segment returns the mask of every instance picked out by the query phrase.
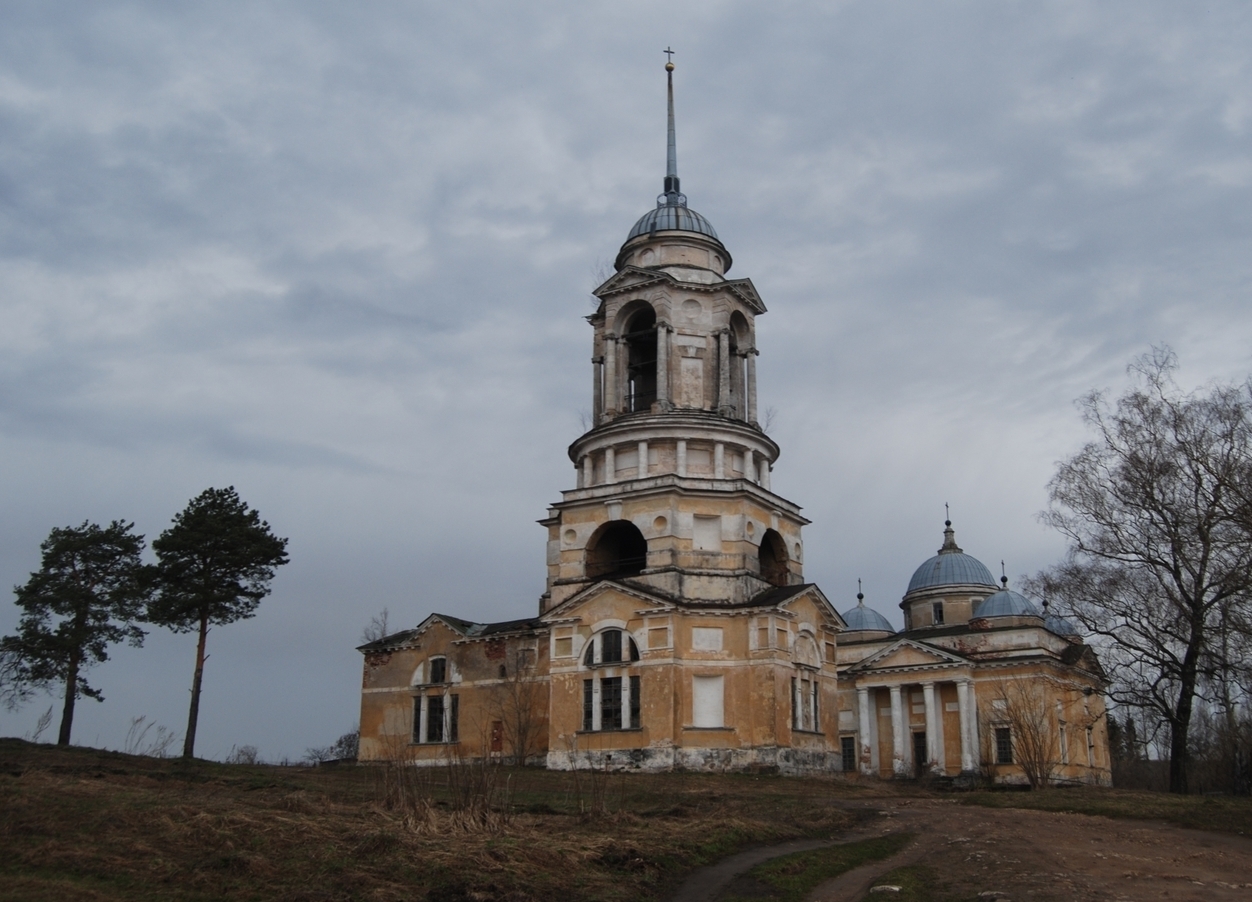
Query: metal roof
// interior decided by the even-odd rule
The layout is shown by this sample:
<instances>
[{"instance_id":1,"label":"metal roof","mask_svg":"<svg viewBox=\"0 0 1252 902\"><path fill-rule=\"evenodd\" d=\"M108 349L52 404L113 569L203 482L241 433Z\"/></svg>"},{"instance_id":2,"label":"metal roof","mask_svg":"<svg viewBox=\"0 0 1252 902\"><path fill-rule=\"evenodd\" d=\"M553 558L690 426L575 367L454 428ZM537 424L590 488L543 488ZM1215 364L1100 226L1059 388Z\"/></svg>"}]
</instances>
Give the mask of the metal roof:
<instances>
[{"instance_id":1,"label":"metal roof","mask_svg":"<svg viewBox=\"0 0 1252 902\"><path fill-rule=\"evenodd\" d=\"M964 553L956 544L950 521L945 521L944 542L937 555L929 559L917 568L910 581L906 594L918 590L953 585L969 585L995 587L995 582L989 570L977 559Z\"/></svg>"},{"instance_id":2,"label":"metal roof","mask_svg":"<svg viewBox=\"0 0 1252 902\"><path fill-rule=\"evenodd\" d=\"M858 605L841 614L847 625L848 631L884 631L890 633L896 633L895 629L883 615L859 602Z\"/></svg>"},{"instance_id":3,"label":"metal roof","mask_svg":"<svg viewBox=\"0 0 1252 902\"><path fill-rule=\"evenodd\" d=\"M975 608L972 615L976 618L986 618L1004 616L1041 616L1039 609L1026 597L1007 588L1002 588L982 601Z\"/></svg>"},{"instance_id":4,"label":"metal roof","mask_svg":"<svg viewBox=\"0 0 1252 902\"><path fill-rule=\"evenodd\" d=\"M720 242L715 230L705 217L683 204L673 203L665 203L643 215L632 228L626 240L629 241L639 236L654 232L671 230L692 232L704 235Z\"/></svg>"}]
</instances>

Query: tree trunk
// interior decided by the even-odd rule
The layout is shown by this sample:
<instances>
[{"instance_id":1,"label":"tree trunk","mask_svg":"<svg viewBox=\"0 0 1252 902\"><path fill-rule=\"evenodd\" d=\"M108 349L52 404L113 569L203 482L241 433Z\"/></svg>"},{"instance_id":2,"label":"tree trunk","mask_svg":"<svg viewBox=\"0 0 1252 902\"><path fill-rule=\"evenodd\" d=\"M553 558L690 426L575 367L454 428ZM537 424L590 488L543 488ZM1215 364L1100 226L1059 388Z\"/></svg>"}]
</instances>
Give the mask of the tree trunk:
<instances>
[{"instance_id":1,"label":"tree trunk","mask_svg":"<svg viewBox=\"0 0 1252 902\"><path fill-rule=\"evenodd\" d=\"M57 744L63 746L69 746L75 704L77 693L77 679L80 662L79 654L76 650L71 656L67 670L65 697Z\"/></svg>"},{"instance_id":2,"label":"tree trunk","mask_svg":"<svg viewBox=\"0 0 1252 902\"><path fill-rule=\"evenodd\" d=\"M1169 789L1171 793L1186 794L1188 790L1187 769L1189 754L1188 744L1190 723L1196 687L1200 642L1193 640L1182 662L1178 700L1174 714L1170 719L1170 736Z\"/></svg>"},{"instance_id":3,"label":"tree trunk","mask_svg":"<svg viewBox=\"0 0 1252 902\"><path fill-rule=\"evenodd\" d=\"M187 730L185 735L183 751L183 758L188 759L194 757L194 747L198 716L199 703L204 665L206 658L205 651L208 627L208 619L206 615L200 619L195 671L194 671Z\"/></svg>"}]
</instances>

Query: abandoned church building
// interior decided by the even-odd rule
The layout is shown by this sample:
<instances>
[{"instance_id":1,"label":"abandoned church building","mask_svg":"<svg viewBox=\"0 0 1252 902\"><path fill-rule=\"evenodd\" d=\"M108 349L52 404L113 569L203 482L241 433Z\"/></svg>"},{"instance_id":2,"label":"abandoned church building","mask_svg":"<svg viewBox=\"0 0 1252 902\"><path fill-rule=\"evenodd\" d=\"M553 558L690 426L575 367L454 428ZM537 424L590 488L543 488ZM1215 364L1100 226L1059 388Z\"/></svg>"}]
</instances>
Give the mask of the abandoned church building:
<instances>
[{"instance_id":1,"label":"abandoned church building","mask_svg":"<svg viewBox=\"0 0 1252 902\"><path fill-rule=\"evenodd\" d=\"M781 449L758 425L756 319L767 311L751 280L727 278L733 259L712 226L681 194L676 165L671 63L667 169L658 203L633 225L615 259L615 274L594 291L600 305L591 317L594 423L569 449L577 480L547 512L547 580L536 617L482 624L435 612L417 626L363 645L360 760L404 759L419 764L488 757L558 767L766 769L790 773L835 772L886 777L979 774L1003 781L1025 781L1034 747L1045 740L1054 779L1107 784L1109 767L1100 664L1071 626L994 579L984 565L958 547L949 522L939 552L916 570L901 601L905 627L899 632L861 599L842 615L804 573L804 519L798 506L771 491L771 473Z\"/></svg>"}]
</instances>

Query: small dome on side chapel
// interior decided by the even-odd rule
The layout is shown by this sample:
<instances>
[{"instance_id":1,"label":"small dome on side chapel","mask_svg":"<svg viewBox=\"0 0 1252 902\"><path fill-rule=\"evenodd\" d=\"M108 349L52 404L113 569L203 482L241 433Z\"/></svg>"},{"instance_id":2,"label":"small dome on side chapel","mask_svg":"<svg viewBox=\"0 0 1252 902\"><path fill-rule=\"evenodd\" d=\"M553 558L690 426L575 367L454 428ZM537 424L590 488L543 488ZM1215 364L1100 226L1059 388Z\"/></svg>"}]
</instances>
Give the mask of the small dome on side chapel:
<instances>
[{"instance_id":1,"label":"small dome on side chapel","mask_svg":"<svg viewBox=\"0 0 1252 902\"><path fill-rule=\"evenodd\" d=\"M878 612L864 605L864 594L859 591L857 596L858 604L841 614L847 625L847 632L880 632L891 634L896 632L888 620Z\"/></svg>"},{"instance_id":2,"label":"small dome on side chapel","mask_svg":"<svg viewBox=\"0 0 1252 902\"><path fill-rule=\"evenodd\" d=\"M996 587L991 573L982 562L964 552L955 542L953 529L949 520L945 521L944 542L938 553L918 567L910 581L906 594L921 590L948 586L967 585Z\"/></svg>"},{"instance_id":3,"label":"small dome on side chapel","mask_svg":"<svg viewBox=\"0 0 1252 902\"><path fill-rule=\"evenodd\" d=\"M974 610L974 617L979 618L1012 617L1028 616L1041 617L1041 612L1031 600L1007 587L1007 577L1002 579L1003 587L979 603Z\"/></svg>"}]
</instances>

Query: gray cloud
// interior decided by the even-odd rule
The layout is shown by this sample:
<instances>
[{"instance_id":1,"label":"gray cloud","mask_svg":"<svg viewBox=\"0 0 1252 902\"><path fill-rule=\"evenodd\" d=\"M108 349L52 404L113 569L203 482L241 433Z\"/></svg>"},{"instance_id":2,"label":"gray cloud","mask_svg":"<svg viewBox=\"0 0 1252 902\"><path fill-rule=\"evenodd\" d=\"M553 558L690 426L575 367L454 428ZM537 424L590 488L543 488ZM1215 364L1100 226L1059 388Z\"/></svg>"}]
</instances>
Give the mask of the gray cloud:
<instances>
[{"instance_id":1,"label":"gray cloud","mask_svg":"<svg viewBox=\"0 0 1252 902\"><path fill-rule=\"evenodd\" d=\"M361 9L330 3L8 5L0 38L0 478L0 577L17 584L38 564L38 543L52 526L126 516L152 537L204 486L234 484L292 544L292 559L257 618L213 633L200 749L211 756L248 742L274 757L328 741L355 718L359 629L385 604L402 623L435 609L486 619L527 614L543 587L543 531L532 523L574 478L565 452L589 403L588 291L660 187L663 147L662 46L678 48L679 165L692 206L709 217L772 311L760 321L761 394L784 452L773 483L809 513L807 572L843 607L863 576L869 600L890 616L913 568L939 546L943 502L951 502L962 546L1013 577L1049 563L1062 546L1034 520L1055 462L1084 439L1071 400L1093 387L1123 385L1125 363L1157 341L1174 345L1188 384L1248 374L1252 89L1246 57L1252 18L1241 3L1182 8L1167 3L755 4L390 4ZM186 637L153 634L146 649L122 651L96 674L109 701L82 707L76 737L115 746L138 713L181 728L192 656ZM28 730L39 705L3 720L6 733ZM0 630L17 620L0 605Z\"/></svg>"}]
</instances>

